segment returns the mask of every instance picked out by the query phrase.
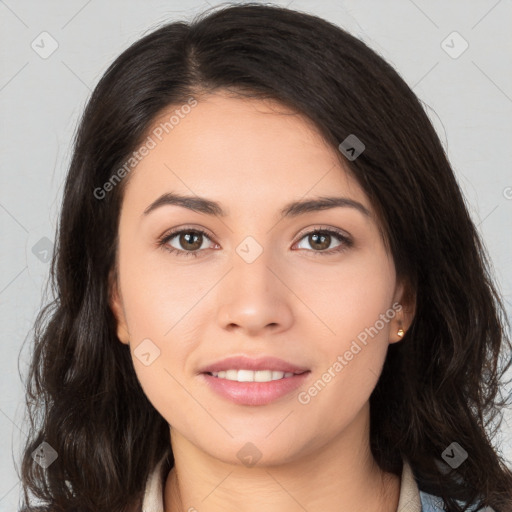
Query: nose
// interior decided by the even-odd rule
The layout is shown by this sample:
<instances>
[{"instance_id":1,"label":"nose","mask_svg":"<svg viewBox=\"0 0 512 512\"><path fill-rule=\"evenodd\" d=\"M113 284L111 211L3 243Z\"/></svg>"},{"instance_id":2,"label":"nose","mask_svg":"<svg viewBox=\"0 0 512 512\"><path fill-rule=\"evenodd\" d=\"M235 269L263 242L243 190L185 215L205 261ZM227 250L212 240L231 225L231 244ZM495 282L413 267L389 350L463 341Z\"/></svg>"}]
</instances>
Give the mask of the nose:
<instances>
[{"instance_id":1,"label":"nose","mask_svg":"<svg viewBox=\"0 0 512 512\"><path fill-rule=\"evenodd\" d=\"M286 285L286 276L280 265L270 258L270 252L263 251L255 260L250 263L236 253L233 257L231 269L221 282L217 291L218 309L218 321L221 328L232 331L239 330L249 336L256 336L261 335L268 331L276 332L290 328L293 320L293 313L290 302L294 296L292 292Z\"/></svg>"}]
</instances>

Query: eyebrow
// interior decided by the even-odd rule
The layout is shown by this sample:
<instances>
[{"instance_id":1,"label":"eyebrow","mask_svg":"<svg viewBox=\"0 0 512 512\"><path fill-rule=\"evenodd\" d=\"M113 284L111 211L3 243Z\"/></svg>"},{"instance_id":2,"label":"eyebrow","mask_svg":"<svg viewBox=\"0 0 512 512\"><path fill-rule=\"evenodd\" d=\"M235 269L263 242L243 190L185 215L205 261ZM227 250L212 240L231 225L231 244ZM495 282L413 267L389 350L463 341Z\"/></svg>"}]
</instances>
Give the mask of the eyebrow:
<instances>
[{"instance_id":1,"label":"eyebrow","mask_svg":"<svg viewBox=\"0 0 512 512\"><path fill-rule=\"evenodd\" d=\"M296 217L302 214L339 207L347 207L354 208L367 217L371 217L370 211L362 204L352 199L344 197L325 196L306 200L293 201L284 206L280 212L281 218L289 218ZM203 214L222 217L227 217L227 213L218 202L197 196L188 196L169 192L161 195L144 210L143 216L147 216L148 214L156 209L165 205L173 205L182 207Z\"/></svg>"}]
</instances>

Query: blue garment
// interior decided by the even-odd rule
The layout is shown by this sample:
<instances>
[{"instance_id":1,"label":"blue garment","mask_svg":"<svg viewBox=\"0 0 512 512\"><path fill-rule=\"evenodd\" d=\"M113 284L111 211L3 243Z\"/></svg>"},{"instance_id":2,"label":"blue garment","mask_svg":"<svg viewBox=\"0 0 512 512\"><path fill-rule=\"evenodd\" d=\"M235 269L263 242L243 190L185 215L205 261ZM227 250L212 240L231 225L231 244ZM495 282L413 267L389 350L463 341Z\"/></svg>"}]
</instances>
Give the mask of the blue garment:
<instances>
[{"instance_id":1,"label":"blue garment","mask_svg":"<svg viewBox=\"0 0 512 512\"><path fill-rule=\"evenodd\" d=\"M422 512L443 512L444 510L443 506L445 501L439 497L420 490L420 499L422 508ZM478 509L476 504L470 506L467 510L471 512L475 512L479 511L484 512L496 512L490 507L486 507ZM460 501L456 501L461 505L464 504Z\"/></svg>"}]
</instances>

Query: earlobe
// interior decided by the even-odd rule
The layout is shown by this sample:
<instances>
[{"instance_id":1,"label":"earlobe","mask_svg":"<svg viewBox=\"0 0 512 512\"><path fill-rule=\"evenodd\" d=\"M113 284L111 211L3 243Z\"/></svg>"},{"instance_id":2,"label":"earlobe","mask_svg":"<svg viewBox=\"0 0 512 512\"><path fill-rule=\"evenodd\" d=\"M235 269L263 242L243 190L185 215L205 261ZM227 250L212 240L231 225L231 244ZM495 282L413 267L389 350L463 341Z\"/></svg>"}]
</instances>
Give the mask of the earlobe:
<instances>
[{"instance_id":1,"label":"earlobe","mask_svg":"<svg viewBox=\"0 0 512 512\"><path fill-rule=\"evenodd\" d=\"M389 343L396 343L402 340L406 332L406 331L403 325L402 316L402 308L398 313L397 311L395 318L391 321L390 326Z\"/></svg>"},{"instance_id":2,"label":"earlobe","mask_svg":"<svg viewBox=\"0 0 512 512\"><path fill-rule=\"evenodd\" d=\"M120 342L128 345L130 339L123 307L122 302L118 288L118 284L113 272L113 270L109 276L109 305L115 317L117 326L117 336Z\"/></svg>"},{"instance_id":3,"label":"earlobe","mask_svg":"<svg viewBox=\"0 0 512 512\"><path fill-rule=\"evenodd\" d=\"M395 317L393 319L390 324L390 330L389 343L396 343L402 340L409 329L412 323L415 313L416 299L414 294L410 291L409 287L400 284L397 288L397 292L395 295L395 300L394 304L399 304L400 306L396 311Z\"/></svg>"}]
</instances>

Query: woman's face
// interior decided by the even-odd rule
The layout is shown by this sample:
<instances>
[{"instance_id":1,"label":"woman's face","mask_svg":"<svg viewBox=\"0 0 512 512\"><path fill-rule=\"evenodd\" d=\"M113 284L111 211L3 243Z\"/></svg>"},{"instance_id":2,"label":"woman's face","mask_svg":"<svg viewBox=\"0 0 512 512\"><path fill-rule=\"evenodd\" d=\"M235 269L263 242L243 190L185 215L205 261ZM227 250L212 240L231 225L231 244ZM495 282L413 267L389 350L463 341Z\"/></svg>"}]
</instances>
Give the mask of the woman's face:
<instances>
[{"instance_id":1,"label":"woman's face","mask_svg":"<svg viewBox=\"0 0 512 512\"><path fill-rule=\"evenodd\" d=\"M112 306L118 320L118 338L130 346L135 371L148 398L180 438L215 459L240 464L247 455L268 464L290 462L344 437L355 450L367 425L369 397L378 380L389 344L396 341L402 288L397 285L394 264L383 244L371 204L356 181L340 164L336 150L328 147L311 123L275 104L214 94L189 108L173 107L153 124L142 160L132 172L123 200L119 228L119 280L112 296ZM277 381L237 383L229 378L252 378L252 372L229 372L228 379L202 374L204 368L232 356L277 358L308 372ZM164 193L190 197L198 211L164 201L150 208ZM306 202L328 197L344 199L325 208L295 207L283 214L290 204ZM216 202L225 215L202 207L202 201ZM159 246L159 240L172 230L184 230ZM280 374L256 373L261 381ZM242 363L229 363L230 370L244 368Z\"/></svg>"}]
</instances>

